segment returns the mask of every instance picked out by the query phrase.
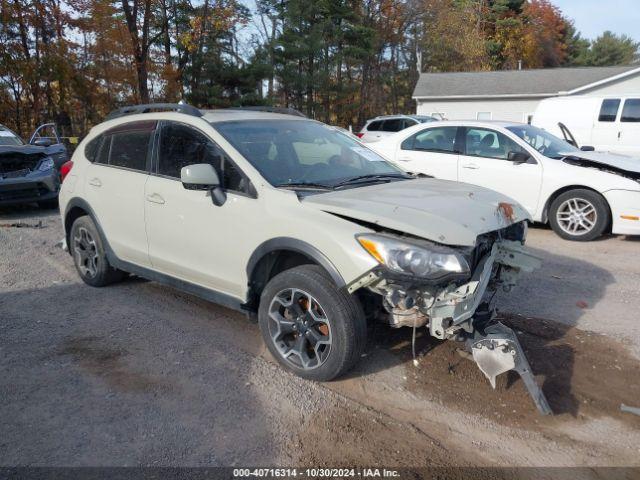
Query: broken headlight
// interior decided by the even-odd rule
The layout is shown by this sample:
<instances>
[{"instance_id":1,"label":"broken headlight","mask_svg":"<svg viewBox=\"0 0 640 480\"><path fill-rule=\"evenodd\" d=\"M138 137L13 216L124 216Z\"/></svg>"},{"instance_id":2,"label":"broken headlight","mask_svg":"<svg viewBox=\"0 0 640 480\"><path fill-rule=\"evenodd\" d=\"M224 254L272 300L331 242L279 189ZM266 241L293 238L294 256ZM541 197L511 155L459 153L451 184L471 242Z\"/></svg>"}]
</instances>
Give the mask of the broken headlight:
<instances>
[{"instance_id":1,"label":"broken headlight","mask_svg":"<svg viewBox=\"0 0 640 480\"><path fill-rule=\"evenodd\" d=\"M470 268L466 259L459 253L449 248L433 244L425 245L419 245L403 240L381 235L369 234L363 234L356 237L361 246L381 264L393 272L428 279L436 279L453 274L460 274L465 275L470 273Z\"/></svg>"},{"instance_id":2,"label":"broken headlight","mask_svg":"<svg viewBox=\"0 0 640 480\"><path fill-rule=\"evenodd\" d=\"M38 166L38 171L46 171L51 169L54 168L54 161L51 157L47 157L42 160Z\"/></svg>"}]
</instances>

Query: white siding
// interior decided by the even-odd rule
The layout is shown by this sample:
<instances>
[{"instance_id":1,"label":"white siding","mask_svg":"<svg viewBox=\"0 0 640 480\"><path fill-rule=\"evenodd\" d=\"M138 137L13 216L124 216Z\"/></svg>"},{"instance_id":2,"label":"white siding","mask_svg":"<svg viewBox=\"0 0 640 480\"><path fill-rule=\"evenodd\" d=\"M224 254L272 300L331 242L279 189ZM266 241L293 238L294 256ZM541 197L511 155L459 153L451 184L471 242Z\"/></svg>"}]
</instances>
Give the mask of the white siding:
<instances>
[{"instance_id":1,"label":"white siding","mask_svg":"<svg viewBox=\"0 0 640 480\"><path fill-rule=\"evenodd\" d=\"M462 99L446 100L417 100L417 114L431 115L440 113L450 120L476 120L479 112L490 113L493 120L502 120L520 122L527 122L527 115L534 113L542 98L511 98L503 99L488 98L469 100ZM575 94L577 95L591 96L640 94L640 73L631 77Z\"/></svg>"},{"instance_id":2,"label":"white siding","mask_svg":"<svg viewBox=\"0 0 640 480\"><path fill-rule=\"evenodd\" d=\"M479 112L490 112L493 120L501 120L521 122L526 122L526 116L533 113L541 99L496 99L474 100L445 100L441 101L427 100L418 100L417 110L417 114L422 114L431 115L435 113L442 113L448 120L476 120L477 116Z\"/></svg>"},{"instance_id":3,"label":"white siding","mask_svg":"<svg viewBox=\"0 0 640 480\"><path fill-rule=\"evenodd\" d=\"M581 95L589 96L608 95L619 95L640 94L640 74L637 74L632 77L619 81L607 84L591 90L579 93Z\"/></svg>"}]
</instances>

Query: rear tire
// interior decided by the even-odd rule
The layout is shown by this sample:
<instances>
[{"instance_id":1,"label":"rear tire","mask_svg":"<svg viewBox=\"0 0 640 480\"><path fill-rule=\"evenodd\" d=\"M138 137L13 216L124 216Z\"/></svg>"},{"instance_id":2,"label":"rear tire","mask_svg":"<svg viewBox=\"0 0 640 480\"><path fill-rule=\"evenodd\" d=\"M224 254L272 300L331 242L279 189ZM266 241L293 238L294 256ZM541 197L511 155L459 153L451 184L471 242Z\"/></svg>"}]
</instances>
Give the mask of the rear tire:
<instances>
[{"instance_id":1,"label":"rear tire","mask_svg":"<svg viewBox=\"0 0 640 480\"><path fill-rule=\"evenodd\" d=\"M316 381L329 381L346 373L360 358L366 344L366 321L359 301L351 295L337 288L321 267L314 265L303 265L285 271L275 276L267 285L261 295L258 316L259 325L264 340L270 352L280 364L300 377Z\"/></svg>"},{"instance_id":2,"label":"rear tire","mask_svg":"<svg viewBox=\"0 0 640 480\"><path fill-rule=\"evenodd\" d=\"M72 225L69 240L69 248L72 254L77 271L82 280L87 284L94 287L102 287L122 280L128 274L120 270L114 268L109 264L103 242L98 230L93 221L89 216L83 216L76 219Z\"/></svg>"},{"instance_id":3,"label":"rear tire","mask_svg":"<svg viewBox=\"0 0 640 480\"><path fill-rule=\"evenodd\" d=\"M611 220L611 214L606 200L599 194L593 191L585 189L575 189L562 193L552 203L549 210L549 222L552 229L562 238L574 241L591 241L601 236L610 224Z\"/></svg>"}]
</instances>

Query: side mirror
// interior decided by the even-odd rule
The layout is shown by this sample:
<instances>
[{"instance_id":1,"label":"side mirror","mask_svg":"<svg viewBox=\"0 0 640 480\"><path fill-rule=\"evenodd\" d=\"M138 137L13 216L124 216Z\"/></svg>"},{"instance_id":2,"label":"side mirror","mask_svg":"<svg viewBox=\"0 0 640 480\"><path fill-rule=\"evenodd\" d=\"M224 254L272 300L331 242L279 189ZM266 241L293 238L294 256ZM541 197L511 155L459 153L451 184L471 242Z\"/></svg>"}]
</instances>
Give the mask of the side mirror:
<instances>
[{"instance_id":1,"label":"side mirror","mask_svg":"<svg viewBox=\"0 0 640 480\"><path fill-rule=\"evenodd\" d=\"M48 147L52 145L53 145L53 141L51 139L47 138L37 138L39 139L35 139L32 143L32 145L37 146L44 147Z\"/></svg>"},{"instance_id":2,"label":"side mirror","mask_svg":"<svg viewBox=\"0 0 640 480\"><path fill-rule=\"evenodd\" d=\"M226 195L220 184L219 176L211 164L194 164L181 168L181 181L185 189L198 190L210 190L212 201L216 206L220 206L224 204L226 200Z\"/></svg>"},{"instance_id":3,"label":"side mirror","mask_svg":"<svg viewBox=\"0 0 640 480\"><path fill-rule=\"evenodd\" d=\"M595 147L593 146L583 146L579 148L581 149L579 150L584 151L595 151Z\"/></svg>"},{"instance_id":4,"label":"side mirror","mask_svg":"<svg viewBox=\"0 0 640 480\"><path fill-rule=\"evenodd\" d=\"M507 159L515 164L520 164L527 163L531 157L526 153L523 152L509 151Z\"/></svg>"}]
</instances>

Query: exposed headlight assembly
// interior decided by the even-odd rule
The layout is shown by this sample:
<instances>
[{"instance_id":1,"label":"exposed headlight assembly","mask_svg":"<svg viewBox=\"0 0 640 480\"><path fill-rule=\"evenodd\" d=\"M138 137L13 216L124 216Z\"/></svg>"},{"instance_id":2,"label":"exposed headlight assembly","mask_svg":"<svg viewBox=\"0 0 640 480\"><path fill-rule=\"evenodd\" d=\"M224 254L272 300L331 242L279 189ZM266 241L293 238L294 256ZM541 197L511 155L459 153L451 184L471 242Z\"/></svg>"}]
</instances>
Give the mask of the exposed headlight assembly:
<instances>
[{"instance_id":1,"label":"exposed headlight assembly","mask_svg":"<svg viewBox=\"0 0 640 480\"><path fill-rule=\"evenodd\" d=\"M40 163L37 169L39 171L46 171L51 169L54 168L54 160L49 157L45 157Z\"/></svg>"},{"instance_id":2,"label":"exposed headlight assembly","mask_svg":"<svg viewBox=\"0 0 640 480\"><path fill-rule=\"evenodd\" d=\"M470 268L466 259L459 253L451 249L437 245L420 245L383 235L369 234L363 234L356 237L361 246L379 262L392 272L413 276L426 279L435 280L453 274L466 275L470 273Z\"/></svg>"}]
</instances>

